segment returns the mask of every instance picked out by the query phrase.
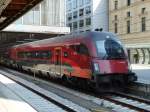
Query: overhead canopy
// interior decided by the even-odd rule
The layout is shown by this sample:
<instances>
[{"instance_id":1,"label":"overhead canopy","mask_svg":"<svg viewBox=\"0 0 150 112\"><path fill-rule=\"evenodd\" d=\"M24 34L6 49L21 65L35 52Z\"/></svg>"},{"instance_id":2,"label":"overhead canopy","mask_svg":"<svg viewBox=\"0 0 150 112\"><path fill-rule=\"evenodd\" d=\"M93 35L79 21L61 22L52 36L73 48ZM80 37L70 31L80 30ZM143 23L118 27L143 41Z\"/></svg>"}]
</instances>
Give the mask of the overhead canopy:
<instances>
[{"instance_id":1,"label":"overhead canopy","mask_svg":"<svg viewBox=\"0 0 150 112\"><path fill-rule=\"evenodd\" d=\"M44 0L0 0L0 30L4 29L6 27L20 17L28 11L33 7L42 1Z\"/></svg>"},{"instance_id":2,"label":"overhead canopy","mask_svg":"<svg viewBox=\"0 0 150 112\"><path fill-rule=\"evenodd\" d=\"M58 27L50 26L52 27L48 26L43 26L39 25L41 26L36 25L38 26L34 25L24 25L16 24L12 24L10 25L6 28L3 30L1 31L8 32L16 32L20 33L18 32L33 33L39 33L44 34L42 33L51 34L69 34L70 32L70 28L68 27Z\"/></svg>"}]
</instances>

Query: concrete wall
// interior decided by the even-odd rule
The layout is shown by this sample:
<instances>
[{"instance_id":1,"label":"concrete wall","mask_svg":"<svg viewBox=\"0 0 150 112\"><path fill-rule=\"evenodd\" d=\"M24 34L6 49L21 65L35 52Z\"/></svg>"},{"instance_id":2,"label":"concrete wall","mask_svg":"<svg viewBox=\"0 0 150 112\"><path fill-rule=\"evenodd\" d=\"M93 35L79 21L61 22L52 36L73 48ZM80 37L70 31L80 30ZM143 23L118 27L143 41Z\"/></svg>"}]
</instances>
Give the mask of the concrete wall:
<instances>
[{"instance_id":1,"label":"concrete wall","mask_svg":"<svg viewBox=\"0 0 150 112\"><path fill-rule=\"evenodd\" d=\"M41 4L37 5L37 6L27 13L22 17L15 22L15 24L19 24L32 25L37 25L54 26L63 26L67 25L65 23L66 19L65 21L65 0L44 0Z\"/></svg>"},{"instance_id":2,"label":"concrete wall","mask_svg":"<svg viewBox=\"0 0 150 112\"><path fill-rule=\"evenodd\" d=\"M120 38L121 40L129 50L130 52L130 58L132 63L149 64L150 64L150 0L143 0L145 1L139 0L131 0L131 5L127 6L127 1L125 0L118 0L118 9L114 9L114 1L116 0L109 0L109 31L111 32L115 32L115 29L114 24L117 23L118 25L118 30L117 34ZM142 32L142 17L145 17L146 19L146 30ZM130 21L130 25L131 31L130 33L127 33L127 21ZM127 17L127 12L130 12L130 17ZM137 54L138 59L136 63L135 61L136 55ZM142 13L142 8L146 8L145 9L144 13ZM117 20L115 20L115 15L117 15Z\"/></svg>"}]
</instances>

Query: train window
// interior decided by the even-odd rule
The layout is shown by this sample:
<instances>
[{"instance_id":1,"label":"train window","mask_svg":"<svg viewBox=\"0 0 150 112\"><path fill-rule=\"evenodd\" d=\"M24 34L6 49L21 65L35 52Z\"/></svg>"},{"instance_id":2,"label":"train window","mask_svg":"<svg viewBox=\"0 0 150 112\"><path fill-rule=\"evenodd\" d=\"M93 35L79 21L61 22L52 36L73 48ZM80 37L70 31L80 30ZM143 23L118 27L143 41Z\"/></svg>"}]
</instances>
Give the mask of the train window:
<instances>
[{"instance_id":1,"label":"train window","mask_svg":"<svg viewBox=\"0 0 150 112\"><path fill-rule=\"evenodd\" d=\"M68 57L68 53L66 52L64 52L64 57L68 58L66 57Z\"/></svg>"},{"instance_id":2,"label":"train window","mask_svg":"<svg viewBox=\"0 0 150 112\"><path fill-rule=\"evenodd\" d=\"M76 48L77 53L87 55L89 55L88 49L85 45L81 44L79 45L77 45Z\"/></svg>"},{"instance_id":3,"label":"train window","mask_svg":"<svg viewBox=\"0 0 150 112\"><path fill-rule=\"evenodd\" d=\"M40 53L41 52L37 51L35 53L35 58L40 58L41 56L40 57Z\"/></svg>"},{"instance_id":4,"label":"train window","mask_svg":"<svg viewBox=\"0 0 150 112\"><path fill-rule=\"evenodd\" d=\"M31 52L31 58L35 58L36 56L35 57L36 52Z\"/></svg>"},{"instance_id":5,"label":"train window","mask_svg":"<svg viewBox=\"0 0 150 112\"><path fill-rule=\"evenodd\" d=\"M17 56L19 57L17 58L24 58L24 52L18 52Z\"/></svg>"},{"instance_id":6,"label":"train window","mask_svg":"<svg viewBox=\"0 0 150 112\"><path fill-rule=\"evenodd\" d=\"M119 42L109 39L105 42L105 47L108 57L108 58L113 59L121 59L126 58L126 56L123 48Z\"/></svg>"},{"instance_id":7,"label":"train window","mask_svg":"<svg viewBox=\"0 0 150 112\"><path fill-rule=\"evenodd\" d=\"M50 58L51 56L51 52L49 51L42 51L41 54L41 58Z\"/></svg>"},{"instance_id":8,"label":"train window","mask_svg":"<svg viewBox=\"0 0 150 112\"><path fill-rule=\"evenodd\" d=\"M31 52L27 52L26 55L27 58L31 58Z\"/></svg>"},{"instance_id":9,"label":"train window","mask_svg":"<svg viewBox=\"0 0 150 112\"><path fill-rule=\"evenodd\" d=\"M52 54L50 51L35 51L31 52L18 52L17 56L20 58L42 58L40 59L44 58L45 59L46 58L48 58L46 59L51 58Z\"/></svg>"},{"instance_id":10,"label":"train window","mask_svg":"<svg viewBox=\"0 0 150 112\"><path fill-rule=\"evenodd\" d=\"M119 42L111 39L105 39L107 40L96 41L97 53L98 57L100 57L100 58L109 60L114 59L122 59L126 58L123 48Z\"/></svg>"},{"instance_id":11,"label":"train window","mask_svg":"<svg viewBox=\"0 0 150 112\"><path fill-rule=\"evenodd\" d=\"M76 50L76 46L74 45L70 45L70 48L75 51Z\"/></svg>"}]
</instances>

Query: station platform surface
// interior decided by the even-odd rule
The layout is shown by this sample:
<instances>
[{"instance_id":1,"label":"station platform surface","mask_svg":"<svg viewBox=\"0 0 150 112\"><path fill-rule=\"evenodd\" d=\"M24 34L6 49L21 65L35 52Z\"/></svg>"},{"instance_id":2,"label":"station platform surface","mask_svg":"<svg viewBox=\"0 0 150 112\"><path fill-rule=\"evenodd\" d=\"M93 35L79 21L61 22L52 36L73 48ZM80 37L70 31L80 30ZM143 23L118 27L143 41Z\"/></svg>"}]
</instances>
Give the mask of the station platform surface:
<instances>
[{"instance_id":1,"label":"station platform surface","mask_svg":"<svg viewBox=\"0 0 150 112\"><path fill-rule=\"evenodd\" d=\"M45 99L44 99L31 91L22 86L10 79L0 73L0 112L66 112L61 108L50 102ZM1 70L0 72L2 72Z\"/></svg>"},{"instance_id":2,"label":"station platform surface","mask_svg":"<svg viewBox=\"0 0 150 112\"><path fill-rule=\"evenodd\" d=\"M133 72L135 72L136 73L138 77L138 81L136 82L138 82L146 84L150 84L150 65L142 64L133 64L131 65Z\"/></svg>"},{"instance_id":3,"label":"station platform surface","mask_svg":"<svg viewBox=\"0 0 150 112\"><path fill-rule=\"evenodd\" d=\"M13 92L3 84L1 82L0 85L0 112L38 112L34 109L22 99Z\"/></svg>"}]
</instances>

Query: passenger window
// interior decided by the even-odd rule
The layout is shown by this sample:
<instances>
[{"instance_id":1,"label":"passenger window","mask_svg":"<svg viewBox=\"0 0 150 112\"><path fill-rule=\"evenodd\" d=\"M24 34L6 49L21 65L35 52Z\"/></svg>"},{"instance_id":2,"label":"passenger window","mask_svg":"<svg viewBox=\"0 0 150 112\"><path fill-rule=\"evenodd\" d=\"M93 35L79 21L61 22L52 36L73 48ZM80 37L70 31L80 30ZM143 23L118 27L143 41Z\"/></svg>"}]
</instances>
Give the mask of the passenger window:
<instances>
[{"instance_id":1,"label":"passenger window","mask_svg":"<svg viewBox=\"0 0 150 112\"><path fill-rule=\"evenodd\" d=\"M70 48L75 51L76 50L76 46L75 45L71 45Z\"/></svg>"},{"instance_id":2,"label":"passenger window","mask_svg":"<svg viewBox=\"0 0 150 112\"><path fill-rule=\"evenodd\" d=\"M81 44L79 45L77 45L76 48L77 53L87 55L89 55L88 49L85 45Z\"/></svg>"},{"instance_id":3,"label":"passenger window","mask_svg":"<svg viewBox=\"0 0 150 112\"><path fill-rule=\"evenodd\" d=\"M27 58L30 58L31 57L31 53L29 52L27 52L26 55Z\"/></svg>"},{"instance_id":4,"label":"passenger window","mask_svg":"<svg viewBox=\"0 0 150 112\"><path fill-rule=\"evenodd\" d=\"M24 57L24 53L22 52L18 52L17 56L20 58L23 58Z\"/></svg>"},{"instance_id":5,"label":"passenger window","mask_svg":"<svg viewBox=\"0 0 150 112\"><path fill-rule=\"evenodd\" d=\"M34 51L32 52L18 52L17 56L20 58L47 58L47 59L51 58L52 54L50 51Z\"/></svg>"},{"instance_id":6,"label":"passenger window","mask_svg":"<svg viewBox=\"0 0 150 112\"><path fill-rule=\"evenodd\" d=\"M24 58L27 58L27 52L24 52Z\"/></svg>"},{"instance_id":7,"label":"passenger window","mask_svg":"<svg viewBox=\"0 0 150 112\"><path fill-rule=\"evenodd\" d=\"M41 58L47 58L47 59L51 57L51 52L49 51L42 51L41 54Z\"/></svg>"},{"instance_id":8,"label":"passenger window","mask_svg":"<svg viewBox=\"0 0 150 112\"><path fill-rule=\"evenodd\" d=\"M68 57L68 53L66 52L64 52L64 57L67 58Z\"/></svg>"}]
</instances>

